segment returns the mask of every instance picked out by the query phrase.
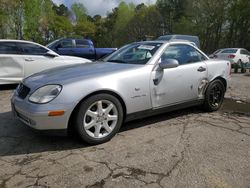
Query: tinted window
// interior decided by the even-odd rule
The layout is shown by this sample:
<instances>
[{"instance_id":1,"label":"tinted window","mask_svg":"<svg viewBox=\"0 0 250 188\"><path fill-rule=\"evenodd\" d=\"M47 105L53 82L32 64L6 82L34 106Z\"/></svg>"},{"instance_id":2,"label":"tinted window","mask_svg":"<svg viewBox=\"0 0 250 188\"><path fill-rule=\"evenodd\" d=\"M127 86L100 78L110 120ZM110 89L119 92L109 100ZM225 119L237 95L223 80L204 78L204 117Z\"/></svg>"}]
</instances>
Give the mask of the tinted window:
<instances>
[{"instance_id":1,"label":"tinted window","mask_svg":"<svg viewBox=\"0 0 250 188\"><path fill-rule=\"evenodd\" d=\"M75 40L76 42L76 47L79 48L89 48L90 46L88 42L89 41L83 40Z\"/></svg>"},{"instance_id":2,"label":"tinted window","mask_svg":"<svg viewBox=\"0 0 250 188\"><path fill-rule=\"evenodd\" d=\"M33 44L29 43L18 43L18 47L21 49L21 53L27 55L42 55L46 54L46 53L48 50L38 45Z\"/></svg>"},{"instance_id":3,"label":"tinted window","mask_svg":"<svg viewBox=\"0 0 250 188\"><path fill-rule=\"evenodd\" d=\"M188 45L184 45L180 44L182 45L172 45L168 47L167 48L163 54L162 53L161 60L163 61L166 59L174 59L178 60L180 65L184 65L185 64L198 62L206 60L207 58L194 48Z\"/></svg>"},{"instance_id":4,"label":"tinted window","mask_svg":"<svg viewBox=\"0 0 250 188\"><path fill-rule=\"evenodd\" d=\"M237 49L227 49L225 50L224 50L220 53L232 53L233 54L237 52Z\"/></svg>"},{"instance_id":5,"label":"tinted window","mask_svg":"<svg viewBox=\"0 0 250 188\"><path fill-rule=\"evenodd\" d=\"M18 54L20 53L15 43L13 42L1 42L0 45L0 54Z\"/></svg>"},{"instance_id":6,"label":"tinted window","mask_svg":"<svg viewBox=\"0 0 250 188\"><path fill-rule=\"evenodd\" d=\"M73 47L72 42L72 40L64 40L59 44L58 48L72 48Z\"/></svg>"},{"instance_id":7,"label":"tinted window","mask_svg":"<svg viewBox=\"0 0 250 188\"><path fill-rule=\"evenodd\" d=\"M249 55L249 52L246 50L240 50L240 54L247 55Z\"/></svg>"}]
</instances>

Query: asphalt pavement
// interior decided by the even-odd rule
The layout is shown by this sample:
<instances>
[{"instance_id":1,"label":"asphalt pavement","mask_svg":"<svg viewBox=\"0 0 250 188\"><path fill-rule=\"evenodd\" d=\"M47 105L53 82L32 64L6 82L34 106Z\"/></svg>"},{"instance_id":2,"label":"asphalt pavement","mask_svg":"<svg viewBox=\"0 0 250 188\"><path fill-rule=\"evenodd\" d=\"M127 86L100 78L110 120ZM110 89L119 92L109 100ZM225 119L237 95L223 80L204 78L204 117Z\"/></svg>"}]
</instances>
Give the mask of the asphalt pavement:
<instances>
[{"instance_id":1,"label":"asphalt pavement","mask_svg":"<svg viewBox=\"0 0 250 188\"><path fill-rule=\"evenodd\" d=\"M183 187L198 188L202 187L231 188L250 188L250 182L250 73L245 74L233 74L229 90L226 94L226 99L223 107L220 111L212 113L205 113L197 108L191 108L139 120L125 124L117 135L109 142L95 146L89 146L80 142L76 137L63 137L43 136L36 133L31 130L12 116L10 105L10 98L15 86L2 87L0 91L0 188L11 187L109 187L122 187L126 188L133 187Z\"/></svg>"}]
</instances>

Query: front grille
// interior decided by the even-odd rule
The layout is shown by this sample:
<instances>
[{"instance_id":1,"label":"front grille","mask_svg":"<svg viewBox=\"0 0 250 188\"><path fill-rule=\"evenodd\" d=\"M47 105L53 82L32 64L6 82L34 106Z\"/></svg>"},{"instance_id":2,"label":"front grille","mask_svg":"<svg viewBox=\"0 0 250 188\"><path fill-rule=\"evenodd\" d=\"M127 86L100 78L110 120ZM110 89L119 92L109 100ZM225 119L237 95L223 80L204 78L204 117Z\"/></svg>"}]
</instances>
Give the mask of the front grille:
<instances>
[{"instance_id":1,"label":"front grille","mask_svg":"<svg viewBox=\"0 0 250 188\"><path fill-rule=\"evenodd\" d=\"M29 94L30 90L31 89L21 83L18 87L17 91L18 97L22 98L20 99L25 99L28 94Z\"/></svg>"}]
</instances>

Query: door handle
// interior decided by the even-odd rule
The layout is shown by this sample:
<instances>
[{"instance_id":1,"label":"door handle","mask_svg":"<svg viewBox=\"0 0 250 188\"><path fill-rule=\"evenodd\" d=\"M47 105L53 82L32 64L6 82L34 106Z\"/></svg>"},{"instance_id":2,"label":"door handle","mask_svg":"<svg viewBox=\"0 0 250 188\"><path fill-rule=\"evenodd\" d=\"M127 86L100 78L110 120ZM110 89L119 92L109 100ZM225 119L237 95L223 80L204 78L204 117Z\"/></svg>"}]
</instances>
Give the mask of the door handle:
<instances>
[{"instance_id":1,"label":"door handle","mask_svg":"<svg viewBox=\"0 0 250 188\"><path fill-rule=\"evenodd\" d=\"M202 72L206 71L206 68L205 68L201 66L201 68L200 66L197 70L198 72Z\"/></svg>"},{"instance_id":2,"label":"door handle","mask_svg":"<svg viewBox=\"0 0 250 188\"><path fill-rule=\"evenodd\" d=\"M25 61L29 61L30 62L35 60L31 58L30 58L25 58Z\"/></svg>"}]
</instances>

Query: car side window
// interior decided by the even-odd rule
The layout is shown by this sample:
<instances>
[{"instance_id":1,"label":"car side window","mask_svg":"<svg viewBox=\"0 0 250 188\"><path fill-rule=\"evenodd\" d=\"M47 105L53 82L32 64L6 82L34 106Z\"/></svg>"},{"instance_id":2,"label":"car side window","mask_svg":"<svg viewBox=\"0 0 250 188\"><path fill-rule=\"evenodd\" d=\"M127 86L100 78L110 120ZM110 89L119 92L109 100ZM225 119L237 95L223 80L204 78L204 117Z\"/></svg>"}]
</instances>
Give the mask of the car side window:
<instances>
[{"instance_id":1,"label":"car side window","mask_svg":"<svg viewBox=\"0 0 250 188\"><path fill-rule=\"evenodd\" d=\"M73 40L63 40L58 46L58 48L73 48L72 41Z\"/></svg>"},{"instance_id":2,"label":"car side window","mask_svg":"<svg viewBox=\"0 0 250 188\"><path fill-rule=\"evenodd\" d=\"M164 52L161 57L162 62L165 59L174 59L178 60L179 64L182 65L203 61L207 59L206 57L194 48L192 46L184 44L173 44L175 45L170 45Z\"/></svg>"},{"instance_id":3,"label":"car side window","mask_svg":"<svg viewBox=\"0 0 250 188\"><path fill-rule=\"evenodd\" d=\"M47 50L48 51L47 49L35 44L29 43L18 43L18 46L21 50L21 54L26 55L42 55L46 54Z\"/></svg>"},{"instance_id":4,"label":"car side window","mask_svg":"<svg viewBox=\"0 0 250 188\"><path fill-rule=\"evenodd\" d=\"M0 54L20 54L20 52L15 43L13 42L1 42L0 45Z\"/></svg>"},{"instance_id":5,"label":"car side window","mask_svg":"<svg viewBox=\"0 0 250 188\"><path fill-rule=\"evenodd\" d=\"M245 55L249 55L249 52L246 50L240 50L240 54Z\"/></svg>"},{"instance_id":6,"label":"car side window","mask_svg":"<svg viewBox=\"0 0 250 188\"><path fill-rule=\"evenodd\" d=\"M76 41L75 39L76 45L76 47L79 48L90 48L90 46L88 42L89 41L83 40L77 39Z\"/></svg>"}]
</instances>

